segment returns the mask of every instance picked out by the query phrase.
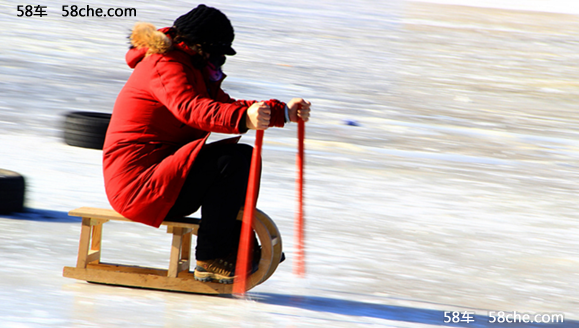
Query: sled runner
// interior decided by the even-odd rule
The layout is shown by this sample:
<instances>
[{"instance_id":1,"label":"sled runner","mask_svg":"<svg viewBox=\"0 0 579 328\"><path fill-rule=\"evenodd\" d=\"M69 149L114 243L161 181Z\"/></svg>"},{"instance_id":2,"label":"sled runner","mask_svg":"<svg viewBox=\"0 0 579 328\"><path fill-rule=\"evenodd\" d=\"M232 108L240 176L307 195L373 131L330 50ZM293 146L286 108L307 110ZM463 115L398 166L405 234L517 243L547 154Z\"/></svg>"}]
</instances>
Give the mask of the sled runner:
<instances>
[{"instance_id":1,"label":"sled runner","mask_svg":"<svg viewBox=\"0 0 579 328\"><path fill-rule=\"evenodd\" d=\"M194 279L191 264L191 247L192 235L197 235L200 219L191 219L180 221L165 221L161 224L167 226L167 232L173 234L170 255L169 269L163 269L107 263L101 263L101 243L103 236L103 224L111 220L133 222L112 210L87 207L82 207L69 212L69 215L83 218L79 245L78 258L76 267L64 267L62 276L96 283L176 291L205 294L232 294L232 285L213 282L202 282ZM247 277L246 291L266 281L275 271L280 261L282 254L282 243L281 236L274 222L263 212L256 208L252 226L261 245L261 255L257 271ZM243 219L243 209L238 213L238 221Z\"/></svg>"}]
</instances>

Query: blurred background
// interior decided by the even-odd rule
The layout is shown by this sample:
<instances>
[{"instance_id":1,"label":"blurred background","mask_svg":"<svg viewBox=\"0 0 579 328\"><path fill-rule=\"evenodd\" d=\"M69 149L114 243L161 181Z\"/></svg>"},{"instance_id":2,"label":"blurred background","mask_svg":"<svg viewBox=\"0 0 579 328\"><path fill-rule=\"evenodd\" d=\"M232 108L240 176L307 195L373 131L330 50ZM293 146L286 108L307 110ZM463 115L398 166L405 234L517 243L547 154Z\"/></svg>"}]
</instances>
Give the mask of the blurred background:
<instances>
[{"instance_id":1,"label":"blurred background","mask_svg":"<svg viewBox=\"0 0 579 328\"><path fill-rule=\"evenodd\" d=\"M443 311L471 310L484 317L491 311L562 312L573 326L579 318L579 241L578 188L579 178L579 81L579 5L565 1L402 1L272 1L214 1L205 3L223 11L231 20L237 34L233 45L238 54L226 60L224 89L235 99L305 98L313 103L312 118L306 129L306 219L307 277L296 281L292 274L296 126L266 131L264 143L264 176L258 207L275 219L282 233L288 259L268 282L252 291L254 299L265 307L245 305L253 317L236 312L233 301L146 291L118 291L118 301L130 302L146 293L139 306L150 309L151 322L177 327L187 321L188 310L177 311L171 320L153 315L156 301L173 310L177 303L192 305L207 304L204 310L227 324L258 321L265 326L319 326L392 325L398 327L443 325ZM63 115L70 111L111 112L116 96L131 73L124 61L130 30L136 21L147 21L163 28L198 4L184 1L159 2L133 1L117 2L96 0L87 4L94 8L136 8L137 17L62 17L62 1L44 1L47 17L17 17L16 3L0 1L0 134L0 168L15 170L27 177L27 207L64 213L79 206L109 207L102 183L99 151L65 146L62 141ZM74 264L78 222L53 224L41 220L42 229L16 215L0 220L0 227L12 234L0 233L0 275L6 278L0 298L29 300L35 296L34 288L22 295L22 284L40 285L62 304L91 290L92 313L108 315L108 326L119 324L127 314L114 312L105 301L110 287L86 286L60 277L61 266ZM127 227L111 232L111 240L145 252L146 261L162 264L165 257L158 248L166 239L144 226ZM58 244L53 260L36 256L33 248L21 247L26 230L47 247ZM46 271L47 281L38 282L18 269L22 258L6 254L26 255ZM0 310L0 318L35 326L24 318L25 309ZM51 305L50 319L79 310ZM54 301L45 296L33 303L38 312ZM233 317L222 316L221 301L227 302ZM299 294L307 299L298 304L285 296ZM109 257L123 257L123 250L112 249ZM253 134L249 133L241 141L253 144ZM94 315L79 320L101 322ZM20 280L6 279L19 274Z\"/></svg>"}]
</instances>

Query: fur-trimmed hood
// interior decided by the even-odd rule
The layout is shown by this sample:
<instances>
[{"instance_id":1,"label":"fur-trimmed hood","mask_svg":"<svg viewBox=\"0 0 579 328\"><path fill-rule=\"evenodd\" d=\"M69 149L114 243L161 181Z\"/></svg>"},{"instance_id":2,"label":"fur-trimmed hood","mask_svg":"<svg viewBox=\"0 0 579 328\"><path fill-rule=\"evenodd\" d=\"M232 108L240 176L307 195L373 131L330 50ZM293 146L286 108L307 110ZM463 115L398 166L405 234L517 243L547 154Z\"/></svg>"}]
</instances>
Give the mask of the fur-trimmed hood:
<instances>
[{"instance_id":1,"label":"fur-trimmed hood","mask_svg":"<svg viewBox=\"0 0 579 328\"><path fill-rule=\"evenodd\" d=\"M170 37L166 35L163 31L157 30L153 24L143 22L139 22L135 24L130 36L130 41L132 46L138 49L147 48L146 56L156 53L165 53L172 47L172 41Z\"/></svg>"},{"instance_id":2,"label":"fur-trimmed hood","mask_svg":"<svg viewBox=\"0 0 579 328\"><path fill-rule=\"evenodd\" d=\"M140 61L152 54L163 54L175 49L180 50L190 55L194 55L197 53L183 42L176 43L172 40L176 37L176 31L174 28L166 27L157 30L154 25L149 23L140 22L136 23L129 37L131 44L131 48L127 53L125 57L127 63L131 68L135 68Z\"/></svg>"}]
</instances>

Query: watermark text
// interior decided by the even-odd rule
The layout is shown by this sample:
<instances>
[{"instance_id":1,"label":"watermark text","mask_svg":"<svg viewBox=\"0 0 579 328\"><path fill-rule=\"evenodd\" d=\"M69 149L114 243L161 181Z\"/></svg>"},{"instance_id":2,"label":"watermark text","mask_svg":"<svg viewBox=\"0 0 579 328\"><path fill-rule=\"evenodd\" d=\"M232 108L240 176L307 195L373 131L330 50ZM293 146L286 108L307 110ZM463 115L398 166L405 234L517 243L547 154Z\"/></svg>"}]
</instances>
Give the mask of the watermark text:
<instances>
[{"instance_id":1,"label":"watermark text","mask_svg":"<svg viewBox=\"0 0 579 328\"><path fill-rule=\"evenodd\" d=\"M76 5L62 5L60 9L60 15L63 17L82 17L137 17L137 8L107 8L93 7L89 5L80 6ZM44 17L49 15L48 6L38 5L16 5L17 17Z\"/></svg>"}]
</instances>

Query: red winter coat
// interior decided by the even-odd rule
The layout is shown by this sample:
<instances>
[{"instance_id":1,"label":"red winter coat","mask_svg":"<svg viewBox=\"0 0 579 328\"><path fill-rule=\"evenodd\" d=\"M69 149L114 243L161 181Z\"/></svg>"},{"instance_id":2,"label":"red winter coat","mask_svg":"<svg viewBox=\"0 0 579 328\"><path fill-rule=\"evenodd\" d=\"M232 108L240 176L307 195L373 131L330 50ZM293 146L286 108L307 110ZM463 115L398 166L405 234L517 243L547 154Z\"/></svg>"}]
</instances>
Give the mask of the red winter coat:
<instances>
[{"instance_id":1,"label":"red winter coat","mask_svg":"<svg viewBox=\"0 0 579 328\"><path fill-rule=\"evenodd\" d=\"M103 166L106 194L113 208L122 215L134 221L159 227L176 200L196 157L208 138L210 132L229 133L235 134L245 132L245 111L254 101L236 101L228 96L220 87L222 81L209 83L208 75L192 65L190 58L191 50L183 44L177 44L164 54L153 54L146 56L147 48L132 48L126 55L127 62L134 70L117 98L106 137L103 152ZM272 109L271 126L283 126L285 103L270 99L269 104ZM170 29L164 29L165 34Z\"/></svg>"}]
</instances>

